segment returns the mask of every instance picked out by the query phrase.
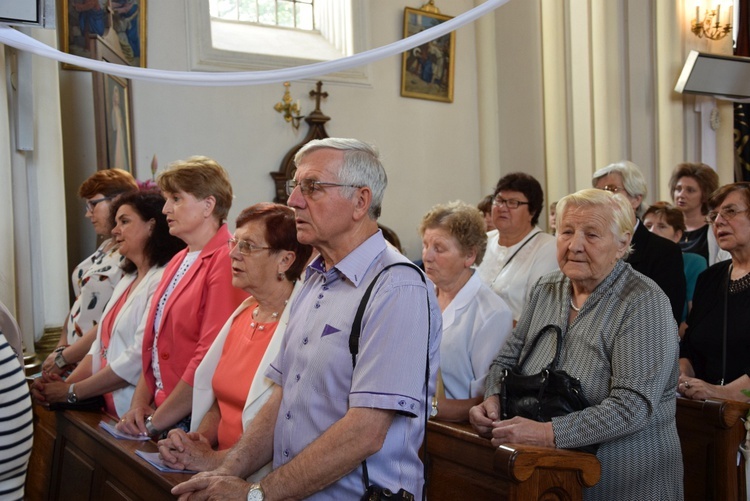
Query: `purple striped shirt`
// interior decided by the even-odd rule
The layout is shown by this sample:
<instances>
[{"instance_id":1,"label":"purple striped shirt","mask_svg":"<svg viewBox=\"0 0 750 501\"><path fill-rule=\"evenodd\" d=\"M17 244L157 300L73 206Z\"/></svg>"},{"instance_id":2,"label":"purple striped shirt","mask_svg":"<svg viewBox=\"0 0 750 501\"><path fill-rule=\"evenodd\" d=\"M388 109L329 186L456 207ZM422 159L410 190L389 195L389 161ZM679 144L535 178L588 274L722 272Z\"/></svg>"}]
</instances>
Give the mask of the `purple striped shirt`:
<instances>
[{"instance_id":1,"label":"purple striped shirt","mask_svg":"<svg viewBox=\"0 0 750 501\"><path fill-rule=\"evenodd\" d=\"M382 232L377 232L330 270L325 270L323 260L318 258L308 267L304 286L291 306L291 316L279 354L265 374L284 389L274 434L274 468L286 464L332 425L344 416L351 406L395 410L396 414L381 450L367 459L370 482L395 491L402 487L421 499L423 468L418 455L424 433L425 391L425 365L428 325L427 296L430 304L430 398L434 394L442 321L432 284L425 285L415 270L405 266L392 267L379 278L364 314L356 369L353 370L348 344L354 315L368 285L384 266L397 262L407 262L406 258L386 245ZM318 500L359 499L364 491L361 466L309 499Z\"/></svg>"}]
</instances>

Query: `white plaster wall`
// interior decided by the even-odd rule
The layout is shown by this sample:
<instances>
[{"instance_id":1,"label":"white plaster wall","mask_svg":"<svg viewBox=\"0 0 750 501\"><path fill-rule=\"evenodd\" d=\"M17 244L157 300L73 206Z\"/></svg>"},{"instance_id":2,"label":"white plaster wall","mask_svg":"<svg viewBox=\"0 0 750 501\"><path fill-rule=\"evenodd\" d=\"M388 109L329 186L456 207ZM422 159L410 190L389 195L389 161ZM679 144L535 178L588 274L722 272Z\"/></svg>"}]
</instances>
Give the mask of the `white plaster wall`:
<instances>
[{"instance_id":1,"label":"white plaster wall","mask_svg":"<svg viewBox=\"0 0 750 501\"><path fill-rule=\"evenodd\" d=\"M330 136L354 137L377 144L390 180L380 221L398 233L408 257L420 259L421 245L416 230L422 215L434 204L456 199L474 203L480 198L475 47L474 26L466 26L457 32L455 96L452 104L400 97L401 58L394 57L374 63L371 69L371 87L350 86L322 81L329 97L322 102L322 111L332 118L326 128ZM230 216L231 222L242 208L257 202L271 200L275 192L270 172L277 170L286 152L305 137L307 125L303 123L298 132L289 126L273 108L284 92L281 84L246 87L204 88L133 82L133 99L137 178L148 179L151 159L156 154L161 169L171 161L197 154L213 157L230 172L236 198ZM67 176L67 192L71 198L79 182L94 168L93 109L88 109L90 81L80 72L63 72L62 96L84 104L66 107L63 113L70 132L74 123L89 122L76 129L75 137L65 136L66 169L76 170L76 174ZM159 0L148 5L148 65L156 69L188 70L187 26L184 0ZM405 1L376 2L366 1L371 36L370 47L378 47L402 38L403 8L414 3ZM301 100L304 112L311 112L313 102L307 95L316 81L292 82L292 94ZM457 15L474 7L472 0L459 0L441 5L446 15ZM78 228L79 238L86 238L86 252L93 249L94 241Z\"/></svg>"}]
</instances>

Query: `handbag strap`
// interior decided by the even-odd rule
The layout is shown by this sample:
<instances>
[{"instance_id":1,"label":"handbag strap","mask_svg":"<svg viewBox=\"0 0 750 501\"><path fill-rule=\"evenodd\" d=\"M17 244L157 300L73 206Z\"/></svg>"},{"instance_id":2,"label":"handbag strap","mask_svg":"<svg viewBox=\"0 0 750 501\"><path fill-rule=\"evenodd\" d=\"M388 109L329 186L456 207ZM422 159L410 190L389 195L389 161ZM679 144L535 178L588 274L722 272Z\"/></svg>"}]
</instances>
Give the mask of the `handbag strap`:
<instances>
[{"instance_id":1,"label":"handbag strap","mask_svg":"<svg viewBox=\"0 0 750 501\"><path fill-rule=\"evenodd\" d=\"M376 283L382 274L391 267L398 266L407 266L415 269L418 273L423 283L427 284L425 277L421 269L412 263L408 262L399 262L385 266L374 278L368 286L359 305L353 322L349 340L349 347L352 358L352 367L355 368L358 351L362 320L369 299ZM425 451L427 450L427 439L428 407L428 399L430 369L429 362L431 324L430 311L429 292L426 288L427 304L427 314L428 324L425 381L425 396L424 425L425 433L423 446ZM369 477L367 469L366 460L362 460L364 486L367 490L370 486ZM424 501L426 494L427 476L426 461L423 464L423 472L424 484L422 492L422 498Z\"/></svg>"},{"instance_id":2,"label":"handbag strap","mask_svg":"<svg viewBox=\"0 0 750 501\"><path fill-rule=\"evenodd\" d=\"M553 329L556 332L557 338L555 354L553 359L548 366L548 367L553 369L557 367L558 362L561 350L562 340L562 332L560 327L554 324L548 324L542 328L532 342L531 347L523 358L518 364L518 367L523 367L529 357L534 350L539 340L549 329Z\"/></svg>"}]
</instances>

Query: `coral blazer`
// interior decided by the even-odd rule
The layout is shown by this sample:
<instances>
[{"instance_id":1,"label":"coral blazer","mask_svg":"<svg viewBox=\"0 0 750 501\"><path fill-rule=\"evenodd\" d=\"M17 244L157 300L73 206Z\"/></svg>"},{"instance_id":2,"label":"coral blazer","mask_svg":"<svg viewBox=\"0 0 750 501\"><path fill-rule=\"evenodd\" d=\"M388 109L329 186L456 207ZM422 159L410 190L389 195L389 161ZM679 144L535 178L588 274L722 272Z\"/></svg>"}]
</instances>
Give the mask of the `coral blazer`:
<instances>
[{"instance_id":1,"label":"coral blazer","mask_svg":"<svg viewBox=\"0 0 750 501\"><path fill-rule=\"evenodd\" d=\"M192 387L196 369L224 324L241 302L248 297L247 293L232 286L232 275L227 241L231 236L225 223L202 250L197 259L180 281L165 304L161 319L157 347L159 366L165 394L169 395L181 379ZM154 322L158 302L174 277L188 251L187 247L175 255L168 264L154 295L145 328L142 352L143 374L153 396L157 392L152 364L152 349L155 337Z\"/></svg>"}]
</instances>

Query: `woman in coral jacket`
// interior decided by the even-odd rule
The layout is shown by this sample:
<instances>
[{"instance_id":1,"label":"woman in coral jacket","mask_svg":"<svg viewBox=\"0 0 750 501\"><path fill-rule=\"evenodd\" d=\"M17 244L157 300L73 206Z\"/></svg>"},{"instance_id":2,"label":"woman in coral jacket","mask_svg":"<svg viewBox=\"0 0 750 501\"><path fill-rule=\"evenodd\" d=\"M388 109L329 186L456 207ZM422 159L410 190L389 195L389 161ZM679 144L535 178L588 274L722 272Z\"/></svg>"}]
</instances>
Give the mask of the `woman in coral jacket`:
<instances>
[{"instance_id":1,"label":"woman in coral jacket","mask_svg":"<svg viewBox=\"0 0 750 501\"><path fill-rule=\"evenodd\" d=\"M176 427L189 430L195 370L225 322L241 302L247 297L246 293L233 287L227 242L231 237L225 222L232 202L232 188L226 171L214 160L204 157L193 157L173 163L157 180L166 200L163 211L167 218L171 234L183 240L188 246L170 261L157 288L146 323L142 353L143 372L135 390L129 411L123 415L117 427L120 431L136 435L159 436L161 431Z\"/></svg>"}]
</instances>

